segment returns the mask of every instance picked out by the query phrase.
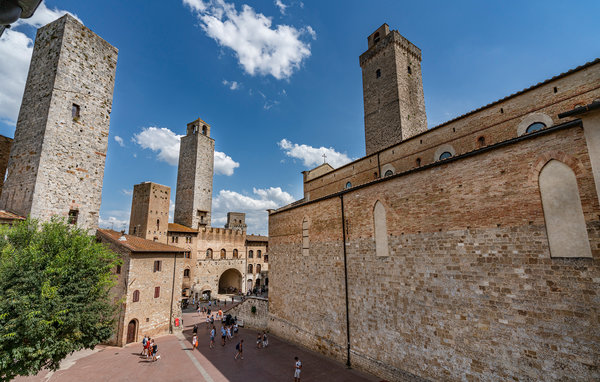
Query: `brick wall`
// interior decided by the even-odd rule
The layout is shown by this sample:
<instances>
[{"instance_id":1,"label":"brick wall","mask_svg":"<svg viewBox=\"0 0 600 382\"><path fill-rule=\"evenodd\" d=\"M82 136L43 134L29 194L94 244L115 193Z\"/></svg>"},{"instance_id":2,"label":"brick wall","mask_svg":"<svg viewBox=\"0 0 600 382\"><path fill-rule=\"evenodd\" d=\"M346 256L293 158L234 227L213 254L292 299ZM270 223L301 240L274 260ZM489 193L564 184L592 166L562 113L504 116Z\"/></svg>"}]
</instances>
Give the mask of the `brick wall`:
<instances>
[{"instance_id":1,"label":"brick wall","mask_svg":"<svg viewBox=\"0 0 600 382\"><path fill-rule=\"evenodd\" d=\"M344 194L352 364L390 380L409 380L415 376L435 380L594 380L600 378L600 301L597 296L600 273L600 211L582 127L575 127L546 133L475 155L376 183ZM346 327L342 224L339 196L270 214L269 220L269 247L272 254L270 284L270 331L342 361L346 359ZM552 158L565 162L575 171L593 258L550 258L538 183L539 166ZM386 209L389 256L376 257L373 235L373 207L378 199ZM302 219L309 218L309 256L302 256Z\"/></svg>"}]
</instances>

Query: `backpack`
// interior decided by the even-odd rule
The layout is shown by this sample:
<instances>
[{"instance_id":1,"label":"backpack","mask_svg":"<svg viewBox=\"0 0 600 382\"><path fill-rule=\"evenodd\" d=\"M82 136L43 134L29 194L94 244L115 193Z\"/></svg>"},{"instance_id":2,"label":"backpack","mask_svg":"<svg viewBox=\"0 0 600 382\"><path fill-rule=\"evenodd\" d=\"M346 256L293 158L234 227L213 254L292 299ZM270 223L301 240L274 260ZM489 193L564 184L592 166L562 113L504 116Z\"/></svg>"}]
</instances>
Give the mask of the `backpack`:
<instances>
[{"instance_id":1,"label":"backpack","mask_svg":"<svg viewBox=\"0 0 600 382\"><path fill-rule=\"evenodd\" d=\"M236 350L238 350L239 352L240 344L239 342L237 345L236 343Z\"/></svg>"}]
</instances>

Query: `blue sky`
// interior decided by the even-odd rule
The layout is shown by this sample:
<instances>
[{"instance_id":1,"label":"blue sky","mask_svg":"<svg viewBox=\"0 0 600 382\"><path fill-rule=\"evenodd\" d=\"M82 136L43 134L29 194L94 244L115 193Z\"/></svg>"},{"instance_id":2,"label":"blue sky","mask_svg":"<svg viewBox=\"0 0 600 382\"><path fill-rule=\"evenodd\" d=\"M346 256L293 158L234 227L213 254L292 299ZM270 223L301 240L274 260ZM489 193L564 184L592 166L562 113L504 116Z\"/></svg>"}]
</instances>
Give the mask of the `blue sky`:
<instances>
[{"instance_id":1,"label":"blue sky","mask_svg":"<svg viewBox=\"0 0 600 382\"><path fill-rule=\"evenodd\" d=\"M334 167L364 155L364 139L361 73L357 57L367 49L366 37L385 22L422 49L422 73L429 128L445 121L582 64L600 56L599 1L487 1L377 1L316 1L276 0L238 2L189 0L159 1L46 1L31 20L19 22L0 39L0 135L13 136L36 28L68 11L119 50L101 213L101 226L120 228L129 221L132 185L148 180L170 186L175 201L178 136L184 134L186 124L199 117L211 124L211 136L216 140L216 171L213 189L213 226L223 226L227 210L247 212L248 232L267 234L267 208L274 208L302 197L302 171L319 165L323 151Z\"/></svg>"}]
</instances>

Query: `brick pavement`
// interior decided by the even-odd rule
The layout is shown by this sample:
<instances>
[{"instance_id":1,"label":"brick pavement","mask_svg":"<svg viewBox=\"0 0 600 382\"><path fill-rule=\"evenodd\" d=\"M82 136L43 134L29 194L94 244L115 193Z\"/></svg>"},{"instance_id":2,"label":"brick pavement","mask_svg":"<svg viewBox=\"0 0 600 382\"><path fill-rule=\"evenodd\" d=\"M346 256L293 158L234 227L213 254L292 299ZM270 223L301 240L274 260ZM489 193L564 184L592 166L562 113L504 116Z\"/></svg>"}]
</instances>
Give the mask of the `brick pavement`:
<instances>
[{"instance_id":1,"label":"brick pavement","mask_svg":"<svg viewBox=\"0 0 600 382\"><path fill-rule=\"evenodd\" d=\"M220 336L217 335L215 348L211 350L208 345L209 335L203 322L198 329L199 347L197 351L191 351L192 326L200 320L196 313L184 313L185 331L179 335L168 335L157 338L161 359L157 362L151 362L139 356L141 344L131 344L123 348L104 346L100 346L93 352L87 351L78 359L65 363L71 365L66 369L50 374L43 372L34 377L16 378L17 382L59 382L102 381L199 381L214 382L229 381L233 382L272 381L293 381L294 356L298 356L303 363L302 381L354 382L381 381L378 378L351 370L314 352L298 347L273 336L269 336L269 346L264 349L255 349L256 331L241 328L238 336L223 347L220 343ZM242 337L244 341L244 360L234 360L235 345ZM217 332L221 324L216 324Z\"/></svg>"}]
</instances>

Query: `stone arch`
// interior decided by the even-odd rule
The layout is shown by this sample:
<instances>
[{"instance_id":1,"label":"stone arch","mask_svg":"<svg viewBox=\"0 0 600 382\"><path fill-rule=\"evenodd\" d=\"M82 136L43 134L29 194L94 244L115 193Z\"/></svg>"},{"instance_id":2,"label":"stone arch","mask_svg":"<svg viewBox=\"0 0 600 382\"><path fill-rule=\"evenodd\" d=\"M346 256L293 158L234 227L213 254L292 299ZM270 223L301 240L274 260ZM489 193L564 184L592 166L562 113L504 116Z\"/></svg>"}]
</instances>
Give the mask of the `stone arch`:
<instances>
[{"instance_id":1,"label":"stone arch","mask_svg":"<svg viewBox=\"0 0 600 382\"><path fill-rule=\"evenodd\" d=\"M218 288L219 294L236 293L241 290L242 286L242 275L238 270L234 268L230 268L222 273L219 279L219 286Z\"/></svg>"},{"instance_id":2,"label":"stone arch","mask_svg":"<svg viewBox=\"0 0 600 382\"><path fill-rule=\"evenodd\" d=\"M587 230L575 174L571 168L561 161L553 159L547 162L540 172L539 177L539 186L551 257L592 257Z\"/></svg>"},{"instance_id":3,"label":"stone arch","mask_svg":"<svg viewBox=\"0 0 600 382\"><path fill-rule=\"evenodd\" d=\"M521 121L517 127L517 136L520 136L526 133L527 128L532 124L536 122L542 122L546 127L551 127L553 124L553 119L546 114L539 112L534 112L536 113L531 113L525 116Z\"/></svg>"},{"instance_id":4,"label":"stone arch","mask_svg":"<svg viewBox=\"0 0 600 382\"><path fill-rule=\"evenodd\" d=\"M137 334L139 326L138 321L136 318L130 320L127 326L126 337L126 344L137 342Z\"/></svg>"},{"instance_id":5,"label":"stone arch","mask_svg":"<svg viewBox=\"0 0 600 382\"><path fill-rule=\"evenodd\" d=\"M389 252L388 248L387 225L387 221L385 208L383 204L378 200L377 200L374 206L373 212L374 228L374 237L376 249L376 255L379 257L388 256Z\"/></svg>"},{"instance_id":6,"label":"stone arch","mask_svg":"<svg viewBox=\"0 0 600 382\"><path fill-rule=\"evenodd\" d=\"M396 174L396 171L393 165L388 163L388 164L383 165L381 169L381 173L385 175L382 176L384 177L390 176ZM391 171L391 174L388 172Z\"/></svg>"},{"instance_id":7,"label":"stone arch","mask_svg":"<svg viewBox=\"0 0 600 382\"><path fill-rule=\"evenodd\" d=\"M452 156L456 156L456 151L451 144L443 144L437 148L434 154L433 159L434 162L440 160L440 156L445 152L449 152Z\"/></svg>"}]
</instances>

